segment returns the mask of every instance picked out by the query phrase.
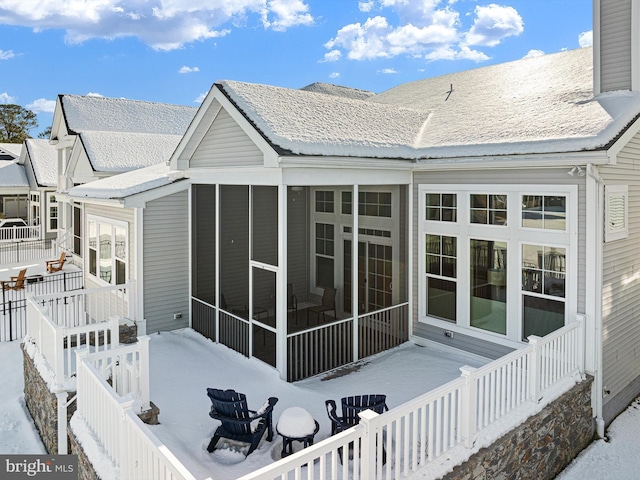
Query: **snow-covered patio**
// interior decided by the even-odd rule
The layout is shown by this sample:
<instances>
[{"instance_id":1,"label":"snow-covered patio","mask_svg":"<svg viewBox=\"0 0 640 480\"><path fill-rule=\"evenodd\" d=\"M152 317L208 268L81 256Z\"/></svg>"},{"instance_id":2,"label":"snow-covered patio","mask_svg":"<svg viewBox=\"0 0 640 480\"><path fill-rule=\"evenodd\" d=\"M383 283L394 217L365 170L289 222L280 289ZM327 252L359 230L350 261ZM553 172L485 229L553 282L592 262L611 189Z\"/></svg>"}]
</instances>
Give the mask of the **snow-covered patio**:
<instances>
[{"instance_id":1,"label":"snow-covered patio","mask_svg":"<svg viewBox=\"0 0 640 480\"><path fill-rule=\"evenodd\" d=\"M386 394L388 407L393 408L460 376L460 366L467 365L476 367L486 363L483 359L433 348L425 348L409 343L366 359L353 366L294 383L288 383L280 379L276 370L258 360L250 360L226 347L211 342L192 330L171 331L151 336L150 350L151 364L151 400L160 408L159 425L150 427L159 438L197 478L225 480L242 476L279 459L282 446L280 437L276 436L273 442L264 442L245 461L244 454L224 444L210 455L206 448L218 422L209 417L210 402L206 394L206 387L236 390L246 394L250 409L258 409L270 395L280 399L274 409L274 427L285 408L296 406L305 408L321 425L315 439L317 443L330 435L330 425L325 408L325 401L351 395L377 393Z\"/></svg>"}]
</instances>

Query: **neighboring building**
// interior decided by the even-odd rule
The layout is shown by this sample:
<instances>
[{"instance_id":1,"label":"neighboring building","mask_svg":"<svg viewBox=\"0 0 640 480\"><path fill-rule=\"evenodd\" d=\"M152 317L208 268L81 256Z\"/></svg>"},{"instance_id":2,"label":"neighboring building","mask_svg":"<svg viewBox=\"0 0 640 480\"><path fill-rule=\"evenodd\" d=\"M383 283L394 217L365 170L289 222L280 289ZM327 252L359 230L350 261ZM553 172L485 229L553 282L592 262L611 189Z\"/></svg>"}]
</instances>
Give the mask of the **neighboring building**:
<instances>
[{"instance_id":1,"label":"neighboring building","mask_svg":"<svg viewBox=\"0 0 640 480\"><path fill-rule=\"evenodd\" d=\"M25 174L24 167L18 163L22 148L21 144L0 143L0 219L7 218L21 218L27 220L28 216L28 197L29 185Z\"/></svg>"},{"instance_id":2,"label":"neighboring building","mask_svg":"<svg viewBox=\"0 0 640 480\"><path fill-rule=\"evenodd\" d=\"M640 363L637 352L640 330L635 314L640 306L640 230L638 225L640 190L640 53L631 33L640 30L637 0L595 1L594 47L538 57L408 83L374 96L325 85L299 90L229 81L214 84L167 164L88 183L101 176L90 157L100 150L87 147L101 135L81 135L60 120L65 112L64 95L58 101L51 140L60 140L63 188L73 202L82 202L89 231L83 240L87 278L137 278L140 302L149 332L176 328L188 324L208 337L273 365L286 378L294 380L359 359L408 339L427 346L443 345L494 359L522 346L530 335L545 335L584 315L587 335L585 350L588 371L595 376L593 400L600 431L640 393ZM336 288L335 307L321 326L320 318L290 317L290 293L296 295L298 311L320 302L324 290ZM97 237L127 241L124 251L97 252ZM119 147L105 150L105 164L121 158ZM155 164L169 158L158 154ZM143 136L131 141L143 146Z\"/></svg>"},{"instance_id":3,"label":"neighboring building","mask_svg":"<svg viewBox=\"0 0 640 480\"><path fill-rule=\"evenodd\" d=\"M73 256L73 262L85 268L87 287L109 284L119 284L136 277L134 265L136 261L128 249L136 242L134 225L137 221L134 213L106 203L84 207L81 201L71 202L65 194L74 186L164 162L170 155L195 114L197 108L131 100L89 96L59 95L54 112L50 142L57 150L59 237L66 240L65 247Z\"/></svg>"},{"instance_id":4,"label":"neighboring building","mask_svg":"<svg viewBox=\"0 0 640 480\"><path fill-rule=\"evenodd\" d=\"M58 204L56 199L57 177L57 150L45 139L26 139L18 162L24 166L30 187L29 196L28 220L30 225L41 225L41 238L57 238L58 226Z\"/></svg>"}]
</instances>

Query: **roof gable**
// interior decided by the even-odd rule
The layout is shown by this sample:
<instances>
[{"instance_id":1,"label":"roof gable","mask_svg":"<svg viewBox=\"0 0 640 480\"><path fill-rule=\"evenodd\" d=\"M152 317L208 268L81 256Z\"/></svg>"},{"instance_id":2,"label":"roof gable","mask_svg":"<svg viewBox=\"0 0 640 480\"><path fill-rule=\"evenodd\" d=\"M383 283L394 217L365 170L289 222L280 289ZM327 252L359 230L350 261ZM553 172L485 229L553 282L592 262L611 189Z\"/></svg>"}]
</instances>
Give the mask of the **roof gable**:
<instances>
[{"instance_id":1,"label":"roof gable","mask_svg":"<svg viewBox=\"0 0 640 480\"><path fill-rule=\"evenodd\" d=\"M49 141L44 139L28 139L24 141L27 160L31 166L36 182L38 186L53 187L57 186L57 151L55 147L49 144Z\"/></svg>"}]
</instances>

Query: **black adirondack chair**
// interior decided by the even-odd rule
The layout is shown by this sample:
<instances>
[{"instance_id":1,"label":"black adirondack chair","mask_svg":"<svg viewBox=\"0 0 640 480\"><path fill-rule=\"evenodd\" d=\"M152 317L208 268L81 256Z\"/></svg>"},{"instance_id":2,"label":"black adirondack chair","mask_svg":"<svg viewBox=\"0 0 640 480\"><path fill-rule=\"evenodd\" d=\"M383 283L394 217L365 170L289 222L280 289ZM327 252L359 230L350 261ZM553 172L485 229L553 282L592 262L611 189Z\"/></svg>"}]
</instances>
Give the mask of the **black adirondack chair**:
<instances>
[{"instance_id":1,"label":"black adirondack chair","mask_svg":"<svg viewBox=\"0 0 640 480\"><path fill-rule=\"evenodd\" d=\"M345 397L341 398L342 416L338 416L336 402L333 400L326 400L327 413L331 422L331 436L339 433L358 424L360 420L358 413L363 411L369 409L381 415L385 411L389 410L386 404L386 395L380 394L371 394L369 395L362 395ZM382 463L386 464L386 452L384 448L382 450ZM342 462L342 448L338 450L341 462ZM349 452L353 448L350 443Z\"/></svg>"},{"instance_id":2,"label":"black adirondack chair","mask_svg":"<svg viewBox=\"0 0 640 480\"><path fill-rule=\"evenodd\" d=\"M328 415L331 422L331 435L341 432L358 424L360 420L358 413L368 409L370 409L377 413L381 414L388 409L386 402L386 395L380 394L373 394L369 395L362 395L345 397L341 398L342 416L338 416L336 404L334 400L325 400Z\"/></svg>"},{"instance_id":3,"label":"black adirondack chair","mask_svg":"<svg viewBox=\"0 0 640 480\"><path fill-rule=\"evenodd\" d=\"M210 453L214 451L219 440L223 438L251 444L245 456L251 454L257 447L265 432L267 432L267 440L272 441L273 437L272 414L273 408L279 399L271 396L263 407L258 411L249 410L247 405L246 396L233 390L224 390L208 388L207 393L212 403L209 415L213 418L220 421L221 425L217 428L207 448Z\"/></svg>"}]
</instances>

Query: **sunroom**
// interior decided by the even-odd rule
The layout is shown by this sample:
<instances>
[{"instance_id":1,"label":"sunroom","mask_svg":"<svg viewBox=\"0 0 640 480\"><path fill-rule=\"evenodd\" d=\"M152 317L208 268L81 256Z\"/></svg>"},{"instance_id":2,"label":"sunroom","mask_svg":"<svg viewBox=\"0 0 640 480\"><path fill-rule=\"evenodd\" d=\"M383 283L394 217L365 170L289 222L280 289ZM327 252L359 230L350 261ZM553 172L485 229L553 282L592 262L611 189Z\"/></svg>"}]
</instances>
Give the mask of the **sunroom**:
<instances>
[{"instance_id":1,"label":"sunroom","mask_svg":"<svg viewBox=\"0 0 640 480\"><path fill-rule=\"evenodd\" d=\"M196 331L247 356L259 359L275 367L283 378L294 381L338 367L398 345L408 339L409 319L409 174L405 172L364 173L353 170L316 172L312 179L323 184L309 185L308 173L284 173L288 183L267 183L272 174L256 168L253 176L247 172L242 176L256 181L249 184L234 184L230 181L210 184L193 182L191 188L191 277L192 326Z\"/></svg>"}]
</instances>

